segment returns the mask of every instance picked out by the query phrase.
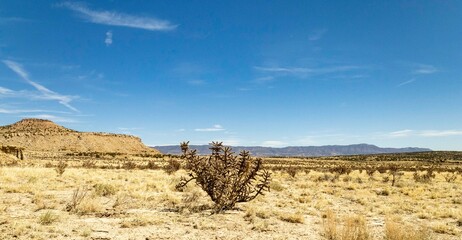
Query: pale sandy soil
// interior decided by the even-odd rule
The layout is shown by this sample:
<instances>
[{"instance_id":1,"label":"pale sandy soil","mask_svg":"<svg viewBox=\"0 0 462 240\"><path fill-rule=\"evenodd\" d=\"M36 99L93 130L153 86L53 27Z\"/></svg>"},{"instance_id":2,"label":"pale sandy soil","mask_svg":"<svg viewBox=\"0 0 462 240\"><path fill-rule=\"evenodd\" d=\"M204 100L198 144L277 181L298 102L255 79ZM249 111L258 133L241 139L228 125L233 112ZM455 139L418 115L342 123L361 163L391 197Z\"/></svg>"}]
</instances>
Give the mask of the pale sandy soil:
<instances>
[{"instance_id":1,"label":"pale sandy soil","mask_svg":"<svg viewBox=\"0 0 462 240\"><path fill-rule=\"evenodd\" d=\"M180 177L187 173L183 170L170 175L160 170L87 169L79 168L69 168L59 177L53 168L31 167L0 167L0 239L326 239L326 213L330 211L337 216L339 229L343 226L343 219L350 216L357 216L365 219L367 229L372 239L384 239L385 222L393 220L412 230L427 231L431 239L462 239L462 199L461 176L454 183L447 183L440 172L431 183L416 183L408 171L394 187L381 181L384 174L376 173L372 181L366 173L355 171L348 176L343 175L335 182L321 180L325 173L312 171L308 173L298 172L294 178L283 172L273 173L272 191L251 202L239 204L237 209L223 214L209 214L212 203L201 189L192 184L183 192L176 191L174 187ZM66 207L71 201L73 194L78 187L86 195L76 209L66 212Z\"/></svg>"}]
</instances>

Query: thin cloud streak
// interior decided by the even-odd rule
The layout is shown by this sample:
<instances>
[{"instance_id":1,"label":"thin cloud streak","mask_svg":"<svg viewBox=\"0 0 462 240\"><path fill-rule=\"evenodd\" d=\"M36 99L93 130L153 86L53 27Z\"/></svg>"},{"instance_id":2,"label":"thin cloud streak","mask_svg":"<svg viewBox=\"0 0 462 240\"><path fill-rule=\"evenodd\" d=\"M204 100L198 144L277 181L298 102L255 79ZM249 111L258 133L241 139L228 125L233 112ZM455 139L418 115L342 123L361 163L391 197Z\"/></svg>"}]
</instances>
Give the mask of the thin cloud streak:
<instances>
[{"instance_id":1,"label":"thin cloud streak","mask_svg":"<svg viewBox=\"0 0 462 240\"><path fill-rule=\"evenodd\" d=\"M358 69L362 68L358 66L339 66L324 68L314 68L292 67L264 67L256 66L255 69L259 71L265 72L286 73L292 74L307 73L320 74L327 73L331 73L347 71Z\"/></svg>"},{"instance_id":2,"label":"thin cloud streak","mask_svg":"<svg viewBox=\"0 0 462 240\"><path fill-rule=\"evenodd\" d=\"M269 82L274 80L274 77L272 76L267 76L263 77L260 77L256 79L255 78L255 82L262 83Z\"/></svg>"},{"instance_id":3,"label":"thin cloud streak","mask_svg":"<svg viewBox=\"0 0 462 240\"><path fill-rule=\"evenodd\" d=\"M271 76L266 76L256 79L255 82L263 83L274 80L278 77L288 76L292 76L298 78L306 78L311 77L317 75L326 75L347 72L351 72L365 67L349 65L345 65L343 66L336 66L320 68L295 67L274 67L254 66L253 68L258 71L265 74Z\"/></svg>"},{"instance_id":4,"label":"thin cloud streak","mask_svg":"<svg viewBox=\"0 0 462 240\"><path fill-rule=\"evenodd\" d=\"M19 17L0 17L0 24L17 23L29 22L32 20L28 19Z\"/></svg>"},{"instance_id":5,"label":"thin cloud streak","mask_svg":"<svg viewBox=\"0 0 462 240\"><path fill-rule=\"evenodd\" d=\"M458 130L446 130L440 131L430 130L428 131L424 131L420 133L421 136L428 137L440 137L457 136L462 136L462 131Z\"/></svg>"},{"instance_id":6,"label":"thin cloud streak","mask_svg":"<svg viewBox=\"0 0 462 240\"><path fill-rule=\"evenodd\" d=\"M24 70L20 64L13 61L7 60L3 60L2 62L9 68L17 74L24 80L35 88L43 95L40 97L46 100L55 100L59 102L59 103L75 112L80 112L76 108L71 105L70 104L74 97L69 96L60 94L50 90L47 88L31 80L30 79L27 72Z\"/></svg>"},{"instance_id":7,"label":"thin cloud streak","mask_svg":"<svg viewBox=\"0 0 462 240\"><path fill-rule=\"evenodd\" d=\"M8 95L14 93L14 91L3 87L0 87L0 95Z\"/></svg>"},{"instance_id":8,"label":"thin cloud streak","mask_svg":"<svg viewBox=\"0 0 462 240\"><path fill-rule=\"evenodd\" d=\"M152 31L170 31L176 29L178 25L175 25L166 20L162 20L150 17L141 17L117 12L113 11L96 11L89 8L82 4L70 2L65 2L59 5L76 12L79 13L82 18L90 22L106 25L127 27L134 28L142 29Z\"/></svg>"},{"instance_id":9,"label":"thin cloud streak","mask_svg":"<svg viewBox=\"0 0 462 240\"><path fill-rule=\"evenodd\" d=\"M394 138L408 137L412 135L415 132L412 130L406 129L404 130L396 131L385 134L387 137Z\"/></svg>"},{"instance_id":10,"label":"thin cloud streak","mask_svg":"<svg viewBox=\"0 0 462 240\"><path fill-rule=\"evenodd\" d=\"M407 130L404 130L396 131L384 134L383 136L390 138L395 138L414 137L443 137L458 136L462 136L462 130L424 130L420 131L405 129Z\"/></svg>"},{"instance_id":11,"label":"thin cloud streak","mask_svg":"<svg viewBox=\"0 0 462 240\"><path fill-rule=\"evenodd\" d=\"M31 110L23 109L25 110L19 109L14 109L12 110L8 109L0 108L0 113L5 114L14 114L31 113L38 113L47 112L51 112L53 111L41 110Z\"/></svg>"},{"instance_id":12,"label":"thin cloud streak","mask_svg":"<svg viewBox=\"0 0 462 240\"><path fill-rule=\"evenodd\" d=\"M411 83L417 80L414 78L413 79L406 81L403 82L397 85L397 87L400 87Z\"/></svg>"},{"instance_id":13,"label":"thin cloud streak","mask_svg":"<svg viewBox=\"0 0 462 240\"><path fill-rule=\"evenodd\" d=\"M202 128L194 129L194 131L201 132L212 132L223 131L225 130L221 125L217 124L215 125L211 128Z\"/></svg>"},{"instance_id":14,"label":"thin cloud streak","mask_svg":"<svg viewBox=\"0 0 462 240\"><path fill-rule=\"evenodd\" d=\"M287 143L282 141L272 140L268 140L263 142L262 142L261 146L266 147L282 147L287 146Z\"/></svg>"},{"instance_id":15,"label":"thin cloud streak","mask_svg":"<svg viewBox=\"0 0 462 240\"><path fill-rule=\"evenodd\" d=\"M421 75L432 74L436 72L438 72L438 70L435 66L423 64L417 64L417 70L416 68L413 72L413 74Z\"/></svg>"},{"instance_id":16,"label":"thin cloud streak","mask_svg":"<svg viewBox=\"0 0 462 240\"><path fill-rule=\"evenodd\" d=\"M255 69L264 72L280 72L293 74L300 73L311 73L315 71L312 69L307 68L289 67L290 68L284 67L262 67L256 66Z\"/></svg>"}]
</instances>

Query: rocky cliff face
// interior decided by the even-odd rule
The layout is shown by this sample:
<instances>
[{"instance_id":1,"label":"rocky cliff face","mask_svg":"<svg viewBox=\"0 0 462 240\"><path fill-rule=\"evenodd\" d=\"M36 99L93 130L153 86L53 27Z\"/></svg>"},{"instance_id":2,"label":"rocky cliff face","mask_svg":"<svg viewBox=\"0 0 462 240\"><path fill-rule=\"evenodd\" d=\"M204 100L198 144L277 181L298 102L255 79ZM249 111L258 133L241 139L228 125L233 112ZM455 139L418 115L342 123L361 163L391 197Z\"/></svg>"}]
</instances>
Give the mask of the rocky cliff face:
<instances>
[{"instance_id":1,"label":"rocky cliff face","mask_svg":"<svg viewBox=\"0 0 462 240\"><path fill-rule=\"evenodd\" d=\"M66 128L48 120L36 119L24 119L14 124L0 127L0 145L10 145L22 147L27 151L73 152L111 152L127 154L134 154L145 153L154 154L159 153L157 150L149 148L143 144L140 138L131 135L87 132L80 132Z\"/></svg>"}]
</instances>

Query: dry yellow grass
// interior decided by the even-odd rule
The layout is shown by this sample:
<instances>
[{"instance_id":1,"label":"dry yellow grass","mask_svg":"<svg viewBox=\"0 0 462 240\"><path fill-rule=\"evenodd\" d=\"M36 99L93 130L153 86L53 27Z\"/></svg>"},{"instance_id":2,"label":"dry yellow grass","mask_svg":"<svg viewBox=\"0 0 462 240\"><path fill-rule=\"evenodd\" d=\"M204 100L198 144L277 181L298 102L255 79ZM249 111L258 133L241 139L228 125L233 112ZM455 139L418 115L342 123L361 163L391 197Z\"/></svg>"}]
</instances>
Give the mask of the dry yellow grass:
<instances>
[{"instance_id":1,"label":"dry yellow grass","mask_svg":"<svg viewBox=\"0 0 462 240\"><path fill-rule=\"evenodd\" d=\"M455 181L447 182L444 173L437 173L432 183L415 183L412 172L405 172L393 188L390 183L380 181L385 174L375 173L373 180L364 172L354 171L347 176L343 175L332 182L333 174L315 171L304 172L298 171L294 177L283 171L274 171L271 191L251 202L238 204L237 209L221 214L210 215L212 203L204 192L192 183L181 193L173 187L186 172L181 170L170 175L161 170L87 169L69 167L59 178L53 168L33 167L1 167L0 172L0 239L92 239L102 238L117 239L288 239L388 239L460 239L462 231L460 224L462 217L461 197L462 193L460 176ZM66 210L66 206L71 202L76 189L86 193L82 200L71 210Z\"/></svg>"},{"instance_id":2,"label":"dry yellow grass","mask_svg":"<svg viewBox=\"0 0 462 240\"><path fill-rule=\"evenodd\" d=\"M427 240L432 239L431 234L426 227L420 226L411 226L410 224L404 223L398 216L393 218L387 218L385 224L385 239L388 240Z\"/></svg>"}]
</instances>

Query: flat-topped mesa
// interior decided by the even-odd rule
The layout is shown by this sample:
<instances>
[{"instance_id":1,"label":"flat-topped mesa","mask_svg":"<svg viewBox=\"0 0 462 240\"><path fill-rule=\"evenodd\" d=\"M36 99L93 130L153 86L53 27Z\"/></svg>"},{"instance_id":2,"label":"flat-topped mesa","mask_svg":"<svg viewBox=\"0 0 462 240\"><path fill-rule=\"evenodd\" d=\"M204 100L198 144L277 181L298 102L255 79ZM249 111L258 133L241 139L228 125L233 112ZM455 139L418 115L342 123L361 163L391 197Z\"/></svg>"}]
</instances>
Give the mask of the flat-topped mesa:
<instances>
[{"instance_id":1,"label":"flat-topped mesa","mask_svg":"<svg viewBox=\"0 0 462 240\"><path fill-rule=\"evenodd\" d=\"M56 124L49 120L40 119L32 118L27 118L17 122L13 124L0 127L0 132L7 133L27 133L31 134L42 133L62 133L77 132L75 131Z\"/></svg>"},{"instance_id":2,"label":"flat-topped mesa","mask_svg":"<svg viewBox=\"0 0 462 240\"><path fill-rule=\"evenodd\" d=\"M0 126L0 145L13 145L23 147L27 151L65 152L112 152L126 154L136 154L143 153L156 154L160 152L148 147L143 144L140 138L132 135L105 133L83 132L72 130L56 124L50 120L34 119L24 119L13 124L5 126Z\"/></svg>"}]
</instances>

